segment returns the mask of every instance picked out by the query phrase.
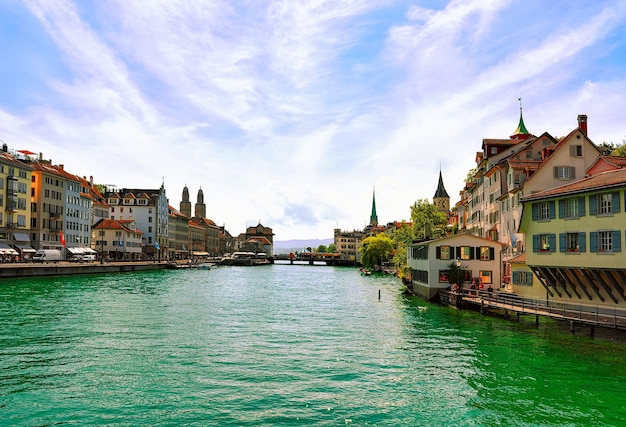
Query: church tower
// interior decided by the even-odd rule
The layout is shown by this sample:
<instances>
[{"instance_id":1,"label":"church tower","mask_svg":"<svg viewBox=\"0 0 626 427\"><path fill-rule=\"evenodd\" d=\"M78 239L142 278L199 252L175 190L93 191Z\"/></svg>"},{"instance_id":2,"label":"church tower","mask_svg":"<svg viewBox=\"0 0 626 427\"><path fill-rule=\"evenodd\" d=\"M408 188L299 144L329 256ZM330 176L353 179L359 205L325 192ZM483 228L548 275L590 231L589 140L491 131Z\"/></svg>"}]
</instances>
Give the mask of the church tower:
<instances>
[{"instance_id":1,"label":"church tower","mask_svg":"<svg viewBox=\"0 0 626 427\"><path fill-rule=\"evenodd\" d=\"M183 189L182 196L182 200L180 203L180 211L185 217L190 218L191 218L191 203L189 197L189 191L187 186L185 185Z\"/></svg>"},{"instance_id":2,"label":"church tower","mask_svg":"<svg viewBox=\"0 0 626 427\"><path fill-rule=\"evenodd\" d=\"M203 193L201 188L200 188L197 195L197 202L195 206L195 217L204 218L206 218L206 206L204 203L204 198Z\"/></svg>"},{"instance_id":3,"label":"church tower","mask_svg":"<svg viewBox=\"0 0 626 427\"><path fill-rule=\"evenodd\" d=\"M450 208L450 198L444 187L441 170L440 170L438 186L435 194L433 199L433 203L438 209L440 211L448 215Z\"/></svg>"},{"instance_id":4,"label":"church tower","mask_svg":"<svg viewBox=\"0 0 626 427\"><path fill-rule=\"evenodd\" d=\"M374 187L373 194L372 207L370 219L370 225L373 226L377 226L378 224L378 219L376 211L375 193L375 189Z\"/></svg>"},{"instance_id":5,"label":"church tower","mask_svg":"<svg viewBox=\"0 0 626 427\"><path fill-rule=\"evenodd\" d=\"M521 98L519 98L520 106L520 117L518 126L515 131L510 137L510 139L521 140L525 139L531 136L531 135L525 126L523 119Z\"/></svg>"}]
</instances>

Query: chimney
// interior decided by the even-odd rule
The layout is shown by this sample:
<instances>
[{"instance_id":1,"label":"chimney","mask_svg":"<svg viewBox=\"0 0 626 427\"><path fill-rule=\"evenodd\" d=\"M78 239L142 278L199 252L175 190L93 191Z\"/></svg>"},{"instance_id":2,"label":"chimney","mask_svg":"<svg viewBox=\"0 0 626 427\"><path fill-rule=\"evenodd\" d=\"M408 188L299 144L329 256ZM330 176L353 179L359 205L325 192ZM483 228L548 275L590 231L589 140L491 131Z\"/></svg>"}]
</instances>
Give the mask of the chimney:
<instances>
[{"instance_id":1,"label":"chimney","mask_svg":"<svg viewBox=\"0 0 626 427\"><path fill-rule=\"evenodd\" d=\"M93 176L90 176L89 179L90 186L93 187Z\"/></svg>"},{"instance_id":2,"label":"chimney","mask_svg":"<svg viewBox=\"0 0 626 427\"><path fill-rule=\"evenodd\" d=\"M59 164L58 167L62 170L64 170L64 165L63 164Z\"/></svg>"},{"instance_id":3,"label":"chimney","mask_svg":"<svg viewBox=\"0 0 626 427\"><path fill-rule=\"evenodd\" d=\"M578 115L578 125L579 129L583 132L586 137L587 135L587 115Z\"/></svg>"}]
</instances>

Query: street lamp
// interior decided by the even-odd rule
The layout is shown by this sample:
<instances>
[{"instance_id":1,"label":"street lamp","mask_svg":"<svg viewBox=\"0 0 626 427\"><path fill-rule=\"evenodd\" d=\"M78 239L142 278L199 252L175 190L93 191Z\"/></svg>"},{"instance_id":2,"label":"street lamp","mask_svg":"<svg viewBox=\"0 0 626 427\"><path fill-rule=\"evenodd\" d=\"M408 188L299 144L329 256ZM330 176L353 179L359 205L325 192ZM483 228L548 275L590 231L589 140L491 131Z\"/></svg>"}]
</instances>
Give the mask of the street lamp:
<instances>
[{"instance_id":1,"label":"street lamp","mask_svg":"<svg viewBox=\"0 0 626 427\"><path fill-rule=\"evenodd\" d=\"M101 238L101 256L100 263L103 264L104 258L104 233L103 224L101 224L100 236Z\"/></svg>"}]
</instances>

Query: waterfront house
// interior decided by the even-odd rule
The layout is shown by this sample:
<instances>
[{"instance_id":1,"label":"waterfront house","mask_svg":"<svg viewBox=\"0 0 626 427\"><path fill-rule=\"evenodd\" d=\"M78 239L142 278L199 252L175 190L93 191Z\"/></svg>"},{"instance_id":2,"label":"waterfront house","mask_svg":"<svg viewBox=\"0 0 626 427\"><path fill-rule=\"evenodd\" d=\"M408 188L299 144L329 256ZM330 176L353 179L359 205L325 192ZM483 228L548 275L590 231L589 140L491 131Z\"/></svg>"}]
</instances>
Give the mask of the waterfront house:
<instances>
[{"instance_id":1,"label":"waterfront house","mask_svg":"<svg viewBox=\"0 0 626 427\"><path fill-rule=\"evenodd\" d=\"M529 247L526 253L526 266L534 273L537 280L528 288L513 284L513 290L526 295L568 302L573 302L612 307L626 305L626 251L622 250L626 227L626 167L595 174L559 187L529 195L521 199L524 206L521 228L529 240Z\"/></svg>"},{"instance_id":2,"label":"waterfront house","mask_svg":"<svg viewBox=\"0 0 626 427\"><path fill-rule=\"evenodd\" d=\"M35 252L31 246L32 235L30 234L31 218L31 207L30 202L32 167L15 157L15 153L10 153L7 145L3 144L0 154L0 254L3 259L11 259L16 256L22 256ZM26 155L22 153L20 157L24 158Z\"/></svg>"},{"instance_id":3,"label":"waterfront house","mask_svg":"<svg viewBox=\"0 0 626 427\"><path fill-rule=\"evenodd\" d=\"M410 244L407 253L407 263L411 270L412 281L409 285L410 291L427 299L433 299L439 291L449 287L449 271L453 263L464 272L464 285L466 289L474 279L477 284L481 282L486 289L490 285L495 288L499 288L501 281L501 254L503 247L502 243L470 234L457 234L433 240Z\"/></svg>"},{"instance_id":4,"label":"waterfront house","mask_svg":"<svg viewBox=\"0 0 626 427\"><path fill-rule=\"evenodd\" d=\"M110 220L134 220L138 229L143 232L143 256L154 259L158 258L163 259L167 253L168 235L169 206L163 184L159 189L109 189L104 193L109 205Z\"/></svg>"},{"instance_id":5,"label":"waterfront house","mask_svg":"<svg viewBox=\"0 0 626 427\"><path fill-rule=\"evenodd\" d=\"M128 220L102 219L95 224L92 230L95 249L105 258L112 261L117 260L122 260L126 261L133 260L138 260L142 258L142 248L143 232L137 228L136 222L132 219Z\"/></svg>"}]
</instances>

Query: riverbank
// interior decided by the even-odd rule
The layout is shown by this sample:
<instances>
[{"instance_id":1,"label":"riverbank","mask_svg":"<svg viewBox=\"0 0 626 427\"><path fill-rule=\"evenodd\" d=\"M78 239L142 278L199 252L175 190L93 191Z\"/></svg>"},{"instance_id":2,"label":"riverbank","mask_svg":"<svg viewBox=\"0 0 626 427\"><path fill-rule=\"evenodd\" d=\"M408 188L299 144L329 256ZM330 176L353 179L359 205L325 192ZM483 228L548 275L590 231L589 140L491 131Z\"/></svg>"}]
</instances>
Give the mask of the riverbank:
<instances>
[{"instance_id":1,"label":"riverbank","mask_svg":"<svg viewBox=\"0 0 626 427\"><path fill-rule=\"evenodd\" d=\"M40 264L28 263L0 264L0 280L3 279L27 277L56 276L96 274L124 272L131 272L148 271L165 269L168 264L164 261L160 262L152 261L117 262L97 263L76 263L64 261L53 263L46 263Z\"/></svg>"}]
</instances>

